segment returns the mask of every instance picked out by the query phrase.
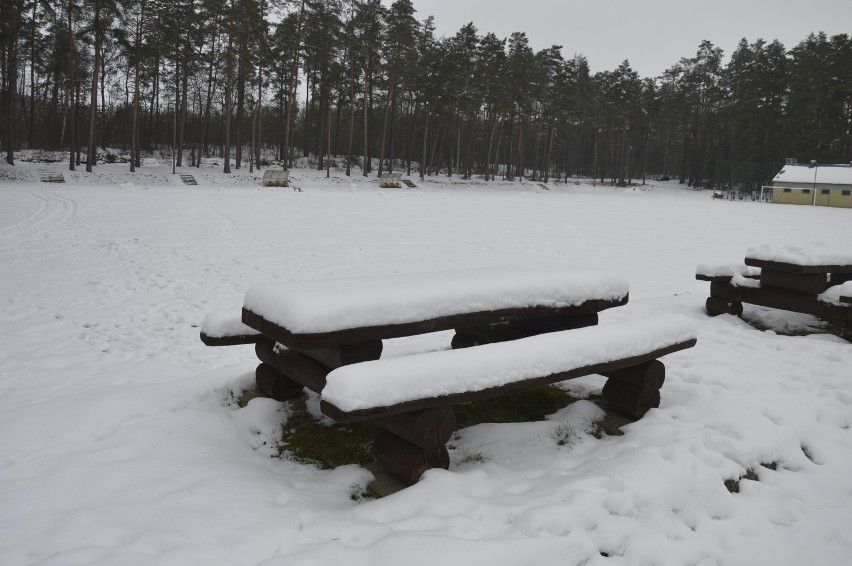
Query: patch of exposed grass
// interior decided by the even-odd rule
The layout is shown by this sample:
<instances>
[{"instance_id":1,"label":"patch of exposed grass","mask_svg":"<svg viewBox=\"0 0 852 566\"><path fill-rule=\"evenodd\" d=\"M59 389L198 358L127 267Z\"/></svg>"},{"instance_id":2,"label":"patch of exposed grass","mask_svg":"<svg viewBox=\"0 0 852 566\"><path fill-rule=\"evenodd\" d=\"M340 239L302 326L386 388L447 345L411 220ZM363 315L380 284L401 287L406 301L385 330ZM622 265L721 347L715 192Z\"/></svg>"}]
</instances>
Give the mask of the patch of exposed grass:
<instances>
[{"instance_id":1,"label":"patch of exposed grass","mask_svg":"<svg viewBox=\"0 0 852 566\"><path fill-rule=\"evenodd\" d=\"M515 394L456 406L455 410L458 428L463 428L482 423L508 423L538 421L542 420L548 415L578 400L566 391L553 385L527 390Z\"/></svg>"},{"instance_id":2,"label":"patch of exposed grass","mask_svg":"<svg viewBox=\"0 0 852 566\"><path fill-rule=\"evenodd\" d=\"M290 414L283 428L278 454L282 457L290 457L297 461L316 465L322 469L331 469L342 465L353 464L365 465L372 461L370 448L379 431L378 427L368 422L343 424L332 423L318 420L308 412L304 399L297 399L290 402Z\"/></svg>"},{"instance_id":3,"label":"patch of exposed grass","mask_svg":"<svg viewBox=\"0 0 852 566\"><path fill-rule=\"evenodd\" d=\"M266 396L263 392L256 388L252 388L245 391L237 398L232 391L231 396L236 403L240 408L245 408L252 399Z\"/></svg>"},{"instance_id":4,"label":"patch of exposed grass","mask_svg":"<svg viewBox=\"0 0 852 566\"><path fill-rule=\"evenodd\" d=\"M559 447L566 446L571 447L580 439L581 435L576 429L575 427L568 425L559 425L554 432L549 435L556 443Z\"/></svg>"},{"instance_id":5,"label":"patch of exposed grass","mask_svg":"<svg viewBox=\"0 0 852 566\"><path fill-rule=\"evenodd\" d=\"M595 420L589 422L587 426L587 432L596 439L601 439L605 436L622 436L624 433L619 427L629 421L608 415L607 415L602 418Z\"/></svg>"},{"instance_id":6,"label":"patch of exposed grass","mask_svg":"<svg viewBox=\"0 0 852 566\"><path fill-rule=\"evenodd\" d=\"M484 464L491 460L491 456L478 451L475 451L464 447L461 451L461 457L459 460L459 464L476 465Z\"/></svg>"},{"instance_id":7,"label":"patch of exposed grass","mask_svg":"<svg viewBox=\"0 0 852 566\"><path fill-rule=\"evenodd\" d=\"M743 480L759 481L759 477L755 469L749 468L743 476L736 480L732 479L725 480L724 484L730 493L739 493L740 489L740 482ZM761 467L771 470L776 470L778 465L777 462L771 462L769 463L760 463Z\"/></svg>"}]
</instances>

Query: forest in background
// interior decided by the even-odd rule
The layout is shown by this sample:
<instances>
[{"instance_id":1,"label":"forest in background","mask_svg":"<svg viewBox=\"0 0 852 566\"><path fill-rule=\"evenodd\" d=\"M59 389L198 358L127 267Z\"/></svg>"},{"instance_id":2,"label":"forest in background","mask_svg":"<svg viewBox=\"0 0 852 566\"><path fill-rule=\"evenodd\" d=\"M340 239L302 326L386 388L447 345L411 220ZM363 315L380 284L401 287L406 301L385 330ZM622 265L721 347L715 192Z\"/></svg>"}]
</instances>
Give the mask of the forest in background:
<instances>
[{"instance_id":1,"label":"forest in background","mask_svg":"<svg viewBox=\"0 0 852 566\"><path fill-rule=\"evenodd\" d=\"M320 169L330 166L328 156L343 156L347 175L356 164L363 175L417 168L421 176L441 173L511 179L526 177L542 181L580 176L623 185L637 179L670 177L694 187L721 184L718 164L769 163L792 157L804 162L849 163L852 159L852 38L813 33L789 50L778 41L742 40L725 64L722 50L704 39L694 55L680 58L659 77L640 77L627 60L612 70L592 73L584 55L564 56L559 45L536 51L523 31L502 39L468 24L449 37L437 37L432 18L419 19L412 0L396 0L387 7L377 0L0 0L1 84L0 147L11 165L18 148L68 151L68 166L94 167L98 147L124 151L133 171L142 155L171 150L178 166L199 166L203 157L220 156L225 172L245 166L266 167L271 153L283 167L303 156ZM745 184L768 182L762 171Z\"/></svg>"}]
</instances>

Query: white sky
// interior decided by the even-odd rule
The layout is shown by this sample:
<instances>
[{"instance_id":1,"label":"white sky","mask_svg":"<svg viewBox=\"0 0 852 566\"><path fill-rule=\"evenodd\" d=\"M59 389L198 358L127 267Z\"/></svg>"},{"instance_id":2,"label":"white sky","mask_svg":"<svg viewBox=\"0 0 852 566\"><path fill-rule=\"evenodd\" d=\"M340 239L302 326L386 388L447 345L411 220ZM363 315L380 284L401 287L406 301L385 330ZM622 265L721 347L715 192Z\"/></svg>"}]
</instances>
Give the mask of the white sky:
<instances>
[{"instance_id":1,"label":"white sky","mask_svg":"<svg viewBox=\"0 0 852 566\"><path fill-rule=\"evenodd\" d=\"M525 32L536 50L555 44L563 46L563 56L569 57L578 52L588 57L592 72L614 69L625 58L642 77L659 75L682 57L693 57L702 39L708 39L723 49L727 58L743 36L751 42L759 38L778 39L790 50L811 32L823 31L830 36L841 33L852 34L852 0L812 0L807 2L784 0L716 0L712 2L698 2L687 0L646 0L642 1L610 0L413 0L418 21L434 14L438 35L452 36L464 24L473 21L481 34L492 32L502 39L517 31Z\"/></svg>"}]
</instances>

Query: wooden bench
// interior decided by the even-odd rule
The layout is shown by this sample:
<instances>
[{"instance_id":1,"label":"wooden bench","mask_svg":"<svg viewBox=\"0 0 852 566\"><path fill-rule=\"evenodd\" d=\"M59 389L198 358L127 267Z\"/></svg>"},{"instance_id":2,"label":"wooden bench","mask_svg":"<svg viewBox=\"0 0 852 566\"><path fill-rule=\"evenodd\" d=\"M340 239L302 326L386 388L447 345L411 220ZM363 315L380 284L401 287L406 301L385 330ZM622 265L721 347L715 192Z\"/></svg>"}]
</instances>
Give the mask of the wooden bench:
<instances>
[{"instance_id":1,"label":"wooden bench","mask_svg":"<svg viewBox=\"0 0 852 566\"><path fill-rule=\"evenodd\" d=\"M401 181L402 173L392 173L383 173L380 178L380 188L401 188Z\"/></svg>"},{"instance_id":2,"label":"wooden bench","mask_svg":"<svg viewBox=\"0 0 852 566\"><path fill-rule=\"evenodd\" d=\"M707 313L712 316L723 314L742 315L744 303L813 315L842 326L847 337L852 336L852 301L848 300L852 290L852 253L848 254L813 244L810 248L801 246L764 246L749 250L743 265L721 265L701 264L696 270L696 279L711 282L710 295L705 304Z\"/></svg>"},{"instance_id":3,"label":"wooden bench","mask_svg":"<svg viewBox=\"0 0 852 566\"><path fill-rule=\"evenodd\" d=\"M262 186L267 187L289 187L289 170L283 170L267 169L264 173L262 180Z\"/></svg>"},{"instance_id":4,"label":"wooden bench","mask_svg":"<svg viewBox=\"0 0 852 566\"><path fill-rule=\"evenodd\" d=\"M552 266L518 266L508 270L466 270L427 275L260 285L247 291L242 313L210 315L202 327L202 339L208 346L256 342L258 388L278 401L301 396L305 387L321 395L321 412L338 421L372 420L382 429L371 452L386 469L407 484L415 483L426 469L450 465L445 445L455 428L454 405L501 396L525 389L592 374L608 377L602 394L607 407L637 419L658 405L666 368L657 358L695 345L696 337L691 325L677 316L597 327L599 311L625 304L629 298L625 281L596 273L578 273ZM455 328L452 350L381 359L382 340Z\"/></svg>"}]
</instances>

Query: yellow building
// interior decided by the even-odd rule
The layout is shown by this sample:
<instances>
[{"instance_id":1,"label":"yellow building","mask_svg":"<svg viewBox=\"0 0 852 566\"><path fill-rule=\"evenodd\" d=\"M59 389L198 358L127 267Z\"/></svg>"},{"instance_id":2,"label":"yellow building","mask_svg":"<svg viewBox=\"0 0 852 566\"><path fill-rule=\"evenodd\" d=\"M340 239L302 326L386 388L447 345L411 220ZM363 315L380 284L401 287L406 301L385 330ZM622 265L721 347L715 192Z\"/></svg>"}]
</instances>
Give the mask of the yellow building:
<instances>
[{"instance_id":1,"label":"yellow building","mask_svg":"<svg viewBox=\"0 0 852 566\"><path fill-rule=\"evenodd\" d=\"M772 181L772 199L773 203L824 206L846 208L852 208L852 165L785 165Z\"/></svg>"}]
</instances>

